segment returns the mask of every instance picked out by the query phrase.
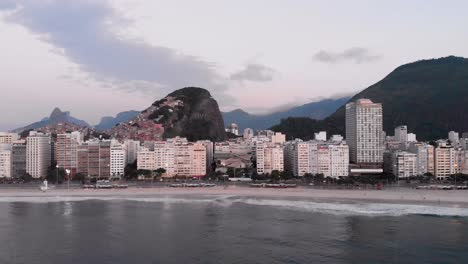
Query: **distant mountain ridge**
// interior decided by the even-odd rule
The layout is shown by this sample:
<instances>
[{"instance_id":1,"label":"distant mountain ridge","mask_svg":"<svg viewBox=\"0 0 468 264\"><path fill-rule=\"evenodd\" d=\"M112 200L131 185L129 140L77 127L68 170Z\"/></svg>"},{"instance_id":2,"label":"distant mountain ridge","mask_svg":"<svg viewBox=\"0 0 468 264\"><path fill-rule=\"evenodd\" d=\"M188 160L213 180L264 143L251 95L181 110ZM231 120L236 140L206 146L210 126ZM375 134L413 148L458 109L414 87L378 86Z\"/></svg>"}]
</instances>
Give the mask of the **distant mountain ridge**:
<instances>
[{"instance_id":1,"label":"distant mountain ridge","mask_svg":"<svg viewBox=\"0 0 468 264\"><path fill-rule=\"evenodd\" d=\"M48 126L57 124L62 123L68 123L73 124L84 127L89 127L90 125L86 122L82 120L72 117L69 111L64 111L66 112L61 111L60 108L56 107L52 112L49 117L45 117L40 121L33 123L21 128L14 129L13 132L20 132L28 130L32 130L42 128Z\"/></svg>"},{"instance_id":2,"label":"distant mountain ridge","mask_svg":"<svg viewBox=\"0 0 468 264\"><path fill-rule=\"evenodd\" d=\"M397 68L380 81L352 97L349 101L354 101L361 98L368 98L383 105L383 112L384 130L389 135L393 135L393 129L400 125L407 125L409 131L417 134L418 140L434 140L447 137L447 133L452 130L460 132L468 132L468 59L460 57L451 56L438 59L423 60L403 65ZM313 133L324 129L330 134L345 134L345 106L341 106L335 113L323 120L315 120L308 118L288 118L283 120L277 125L271 128L276 131L280 131L287 134L289 138L298 138L309 139L313 137Z\"/></svg>"},{"instance_id":3,"label":"distant mountain ridge","mask_svg":"<svg viewBox=\"0 0 468 264\"><path fill-rule=\"evenodd\" d=\"M275 112L270 114L260 115L251 114L246 112L241 109L237 109L232 111L223 113L224 121L226 127L232 123L236 123L240 129L250 128L257 130L267 129L279 123L282 119L290 117L307 117L315 119L321 119L325 118L336 111L341 106L351 98L348 96L335 99L326 99L302 105L283 111Z\"/></svg>"},{"instance_id":4,"label":"distant mountain ridge","mask_svg":"<svg viewBox=\"0 0 468 264\"><path fill-rule=\"evenodd\" d=\"M105 130L110 129L115 126L121 123L126 122L136 117L140 112L141 111L129 110L131 111L127 111L119 113L114 117L108 116L102 117L99 123L94 127L98 130Z\"/></svg>"}]
</instances>

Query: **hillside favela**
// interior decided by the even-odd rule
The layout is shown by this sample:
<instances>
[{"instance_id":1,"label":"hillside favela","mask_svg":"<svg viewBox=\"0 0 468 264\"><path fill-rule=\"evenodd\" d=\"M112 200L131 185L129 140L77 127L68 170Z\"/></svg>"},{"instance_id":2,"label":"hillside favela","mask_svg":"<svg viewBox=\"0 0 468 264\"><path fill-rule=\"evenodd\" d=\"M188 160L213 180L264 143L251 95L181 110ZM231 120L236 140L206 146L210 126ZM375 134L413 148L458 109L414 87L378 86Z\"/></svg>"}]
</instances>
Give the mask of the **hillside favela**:
<instances>
[{"instance_id":1,"label":"hillside favela","mask_svg":"<svg viewBox=\"0 0 468 264\"><path fill-rule=\"evenodd\" d=\"M426 1L339 2L313 1L282 2L144 1L49 1L5 0L0 2L0 27L3 33L0 85L0 241L0 263L400 263L466 263L468 258L468 58L468 37L462 25L468 24L467 3Z\"/></svg>"}]
</instances>

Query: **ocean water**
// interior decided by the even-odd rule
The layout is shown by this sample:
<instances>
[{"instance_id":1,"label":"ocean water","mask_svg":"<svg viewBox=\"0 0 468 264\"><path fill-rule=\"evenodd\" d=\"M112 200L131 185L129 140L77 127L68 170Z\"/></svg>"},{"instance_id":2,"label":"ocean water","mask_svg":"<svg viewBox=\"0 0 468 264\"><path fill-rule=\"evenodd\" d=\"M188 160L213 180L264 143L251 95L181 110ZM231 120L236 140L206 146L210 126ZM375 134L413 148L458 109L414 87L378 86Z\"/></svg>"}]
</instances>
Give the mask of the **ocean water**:
<instances>
[{"instance_id":1,"label":"ocean water","mask_svg":"<svg viewBox=\"0 0 468 264\"><path fill-rule=\"evenodd\" d=\"M231 197L227 196L163 196L145 198L139 197L122 199L117 197L96 198L92 197L22 197L0 198L0 263L184 263L415 263L468 263L468 210L463 208L450 208L435 206L428 206L324 202Z\"/></svg>"}]
</instances>

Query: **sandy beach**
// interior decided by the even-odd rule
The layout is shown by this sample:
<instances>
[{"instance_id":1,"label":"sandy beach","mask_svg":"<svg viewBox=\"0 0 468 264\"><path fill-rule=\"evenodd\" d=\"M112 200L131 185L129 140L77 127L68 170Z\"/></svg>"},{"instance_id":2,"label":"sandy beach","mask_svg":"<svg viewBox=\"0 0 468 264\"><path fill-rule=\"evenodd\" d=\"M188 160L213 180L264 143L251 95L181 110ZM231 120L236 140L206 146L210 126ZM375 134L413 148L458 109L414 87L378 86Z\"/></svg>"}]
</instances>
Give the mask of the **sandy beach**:
<instances>
[{"instance_id":1,"label":"sandy beach","mask_svg":"<svg viewBox=\"0 0 468 264\"><path fill-rule=\"evenodd\" d=\"M419 205L423 204L432 205L438 205L468 208L468 191L464 190L419 190L407 188L400 188L380 190L351 190L321 189L302 187L287 189L274 189L233 186L224 187L220 186L208 188L172 188L168 187L146 188L140 188L132 187L125 189L97 190L93 189L52 189L42 193L40 190L24 189L0 189L0 200L3 198L26 197L67 197L110 198L126 198L180 196L203 196L205 197L228 196L247 198L284 199L289 200L313 200L317 202L334 202L347 203L362 202L377 203L410 204Z\"/></svg>"}]
</instances>

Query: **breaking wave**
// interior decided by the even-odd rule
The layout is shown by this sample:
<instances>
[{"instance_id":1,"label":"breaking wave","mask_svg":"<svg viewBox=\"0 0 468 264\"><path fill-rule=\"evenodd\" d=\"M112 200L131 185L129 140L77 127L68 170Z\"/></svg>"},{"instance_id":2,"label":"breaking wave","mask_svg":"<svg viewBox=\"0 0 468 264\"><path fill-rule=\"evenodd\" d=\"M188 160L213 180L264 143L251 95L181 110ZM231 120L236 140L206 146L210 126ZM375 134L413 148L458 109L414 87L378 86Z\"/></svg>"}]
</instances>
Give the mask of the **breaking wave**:
<instances>
[{"instance_id":1,"label":"breaking wave","mask_svg":"<svg viewBox=\"0 0 468 264\"><path fill-rule=\"evenodd\" d=\"M160 197L134 197L100 196L50 196L28 197L16 196L14 197L0 197L0 203L11 203L15 202L34 203L80 202L93 200L102 201L127 201L153 203L194 204L210 204L223 207L235 206L237 204L242 204L252 206L263 206L274 207L283 210L292 210L304 212L328 214L347 216L357 215L366 216L393 216L416 215L442 216L459 217L468 217L468 208L454 206L450 207L433 205L421 205L401 204L361 202L352 203L330 202L324 202L297 200L264 199L260 198L241 198L234 196L207 196L185 197L168 196Z\"/></svg>"}]
</instances>

